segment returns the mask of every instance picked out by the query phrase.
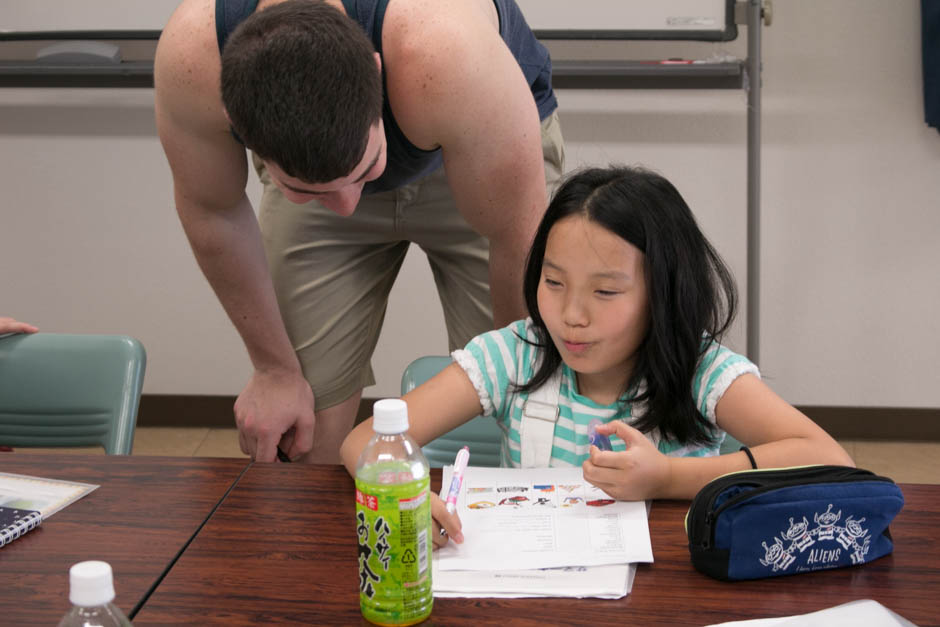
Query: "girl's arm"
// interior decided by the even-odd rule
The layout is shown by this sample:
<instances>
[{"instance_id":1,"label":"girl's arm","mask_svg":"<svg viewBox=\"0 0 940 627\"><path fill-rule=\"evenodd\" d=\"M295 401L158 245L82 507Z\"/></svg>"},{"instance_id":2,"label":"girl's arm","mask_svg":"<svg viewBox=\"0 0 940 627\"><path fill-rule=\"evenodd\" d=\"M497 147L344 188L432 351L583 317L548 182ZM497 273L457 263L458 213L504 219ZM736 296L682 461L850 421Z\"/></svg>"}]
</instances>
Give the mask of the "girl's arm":
<instances>
[{"instance_id":1,"label":"girl's arm","mask_svg":"<svg viewBox=\"0 0 940 627\"><path fill-rule=\"evenodd\" d=\"M719 426L751 449L759 468L781 467L814 464L855 465L844 449L821 428L777 395L756 376L747 374L739 377L730 385L716 406L716 417ZM706 483L723 474L752 468L744 452L705 458L665 456L640 432L618 420L598 428L605 434L615 433L627 443L627 451L622 453L604 452L592 447L591 456L583 465L585 479L620 500L637 500L655 498L692 498Z\"/></svg>"},{"instance_id":2,"label":"girl's arm","mask_svg":"<svg viewBox=\"0 0 940 627\"><path fill-rule=\"evenodd\" d=\"M439 373L401 398L408 404L409 435L421 446L448 432L483 412L477 393L465 372L455 363L451 363ZM374 433L371 417L355 427L346 438L340 448L340 456L350 475L355 476L355 467L360 454Z\"/></svg>"},{"instance_id":3,"label":"girl's arm","mask_svg":"<svg viewBox=\"0 0 940 627\"><path fill-rule=\"evenodd\" d=\"M465 372L456 363L452 363L438 374L402 397L408 406L409 428L408 433L418 444L422 446L477 416L483 412L477 393ZM374 433L371 417L355 427L345 439L340 449L341 459L351 476L355 476L355 469L359 456ZM442 528L446 529L449 537L458 543L462 541L459 517L447 512L443 503L437 495L432 495L432 516ZM441 536L435 528L432 537L436 545L445 544L447 536Z\"/></svg>"},{"instance_id":4,"label":"girl's arm","mask_svg":"<svg viewBox=\"0 0 940 627\"><path fill-rule=\"evenodd\" d=\"M756 376L748 374L737 378L729 387L716 406L716 417L719 426L751 449L759 468L780 467L816 464L855 465L848 453L827 433L809 418L780 397ZM735 455L742 458L745 468L749 468L750 464L743 451Z\"/></svg>"}]
</instances>

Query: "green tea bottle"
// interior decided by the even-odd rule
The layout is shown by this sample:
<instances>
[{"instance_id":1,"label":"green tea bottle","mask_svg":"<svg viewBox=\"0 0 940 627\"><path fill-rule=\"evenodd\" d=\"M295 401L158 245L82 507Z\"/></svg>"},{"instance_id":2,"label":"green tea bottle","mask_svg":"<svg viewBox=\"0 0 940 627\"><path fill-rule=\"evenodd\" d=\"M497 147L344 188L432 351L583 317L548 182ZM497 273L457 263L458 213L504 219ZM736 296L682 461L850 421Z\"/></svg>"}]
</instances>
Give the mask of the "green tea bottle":
<instances>
[{"instance_id":1,"label":"green tea bottle","mask_svg":"<svg viewBox=\"0 0 940 627\"><path fill-rule=\"evenodd\" d=\"M431 579L431 528L429 465L420 448L408 434L408 416L406 402L398 399L386 399L375 402L373 425L375 433L359 457L356 468L356 530L358 538L358 564L361 613L367 620L378 625L399 626L411 625L424 620L430 615L433 603Z\"/></svg>"}]
</instances>

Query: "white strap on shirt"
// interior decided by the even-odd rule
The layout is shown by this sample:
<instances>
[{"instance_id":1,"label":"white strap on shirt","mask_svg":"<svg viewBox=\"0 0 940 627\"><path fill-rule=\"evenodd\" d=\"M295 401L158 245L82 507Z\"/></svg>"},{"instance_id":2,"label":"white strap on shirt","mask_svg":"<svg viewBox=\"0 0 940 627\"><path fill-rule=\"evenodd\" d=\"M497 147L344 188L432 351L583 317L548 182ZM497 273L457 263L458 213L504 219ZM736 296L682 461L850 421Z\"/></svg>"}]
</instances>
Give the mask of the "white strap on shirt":
<instances>
[{"instance_id":1,"label":"white strap on shirt","mask_svg":"<svg viewBox=\"0 0 940 627\"><path fill-rule=\"evenodd\" d=\"M535 468L548 467L551 457L555 428L559 415L559 397L563 371L563 367L559 366L546 382L530 394L524 404L520 430L520 446L521 468Z\"/></svg>"}]
</instances>

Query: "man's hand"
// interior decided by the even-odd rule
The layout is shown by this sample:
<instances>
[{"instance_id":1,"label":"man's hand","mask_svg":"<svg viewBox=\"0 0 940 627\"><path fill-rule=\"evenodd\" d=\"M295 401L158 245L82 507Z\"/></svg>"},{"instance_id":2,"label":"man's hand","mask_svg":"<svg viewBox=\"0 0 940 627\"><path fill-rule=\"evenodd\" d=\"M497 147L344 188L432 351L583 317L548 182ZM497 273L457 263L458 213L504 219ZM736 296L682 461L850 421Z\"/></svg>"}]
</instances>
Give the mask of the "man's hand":
<instances>
[{"instance_id":1,"label":"man's hand","mask_svg":"<svg viewBox=\"0 0 940 627\"><path fill-rule=\"evenodd\" d=\"M0 334L17 333L34 333L38 331L38 328L27 323L21 322L9 317L0 317Z\"/></svg>"},{"instance_id":2,"label":"man's hand","mask_svg":"<svg viewBox=\"0 0 940 627\"><path fill-rule=\"evenodd\" d=\"M234 408L241 450L257 461L275 461L277 445L283 443L283 449L289 458L297 459L312 449L315 419L313 394L308 382L298 373L280 371L264 372L256 370L236 401Z\"/></svg>"},{"instance_id":3,"label":"man's hand","mask_svg":"<svg viewBox=\"0 0 940 627\"><path fill-rule=\"evenodd\" d=\"M618 500L634 501L655 498L668 486L671 476L670 459L658 451L656 447L639 431L618 420L597 427L597 431L604 435L617 434L626 444L628 450L621 452L602 451L595 446L591 447L590 457L582 464L584 479Z\"/></svg>"},{"instance_id":4,"label":"man's hand","mask_svg":"<svg viewBox=\"0 0 940 627\"><path fill-rule=\"evenodd\" d=\"M456 512L452 513L447 512L445 503L437 494L431 493L431 500L432 525L431 532L433 544L435 549L445 546L450 539L459 544L464 540L461 530L462 526L459 517ZM441 534L442 529L447 533Z\"/></svg>"}]
</instances>

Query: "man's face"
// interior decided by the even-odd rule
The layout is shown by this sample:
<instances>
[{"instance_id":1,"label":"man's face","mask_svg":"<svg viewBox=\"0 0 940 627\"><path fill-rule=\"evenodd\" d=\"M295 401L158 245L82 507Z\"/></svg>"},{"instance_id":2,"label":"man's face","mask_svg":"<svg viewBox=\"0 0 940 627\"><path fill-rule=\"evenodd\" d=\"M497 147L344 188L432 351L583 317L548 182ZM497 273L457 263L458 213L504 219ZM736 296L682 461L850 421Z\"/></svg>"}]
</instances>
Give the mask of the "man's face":
<instances>
[{"instance_id":1,"label":"man's face","mask_svg":"<svg viewBox=\"0 0 940 627\"><path fill-rule=\"evenodd\" d=\"M386 164L386 144L383 123L381 119L370 130L369 139L363 158L348 175L324 183L308 183L285 173L273 161L263 161L274 183L289 201L298 204L302 204L315 199L339 216L349 216L354 212L358 204L364 184L380 177L384 171Z\"/></svg>"}]
</instances>

